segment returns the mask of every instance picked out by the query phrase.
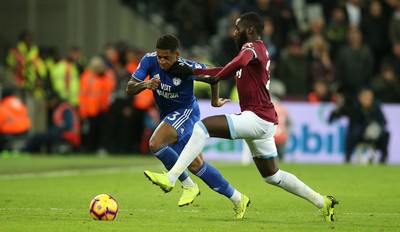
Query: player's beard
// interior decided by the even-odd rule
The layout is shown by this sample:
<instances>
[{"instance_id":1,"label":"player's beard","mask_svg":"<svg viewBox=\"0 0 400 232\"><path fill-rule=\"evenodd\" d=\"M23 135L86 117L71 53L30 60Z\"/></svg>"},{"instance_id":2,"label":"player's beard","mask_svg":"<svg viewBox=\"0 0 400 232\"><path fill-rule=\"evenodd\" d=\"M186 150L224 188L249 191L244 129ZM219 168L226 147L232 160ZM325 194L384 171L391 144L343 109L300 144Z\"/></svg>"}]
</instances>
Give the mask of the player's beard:
<instances>
[{"instance_id":1,"label":"player's beard","mask_svg":"<svg viewBox=\"0 0 400 232\"><path fill-rule=\"evenodd\" d=\"M247 36L245 31L242 32L241 31L235 39L236 48L239 50L241 49L243 45L247 42Z\"/></svg>"}]
</instances>

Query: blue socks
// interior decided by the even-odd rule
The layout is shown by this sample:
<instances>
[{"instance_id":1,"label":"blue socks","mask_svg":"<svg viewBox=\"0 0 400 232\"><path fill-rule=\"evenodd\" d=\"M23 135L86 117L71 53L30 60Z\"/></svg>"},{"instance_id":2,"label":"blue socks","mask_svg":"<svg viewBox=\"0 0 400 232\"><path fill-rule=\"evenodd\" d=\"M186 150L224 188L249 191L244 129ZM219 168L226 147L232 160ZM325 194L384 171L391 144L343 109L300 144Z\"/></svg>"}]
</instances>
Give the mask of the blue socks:
<instances>
[{"instance_id":1,"label":"blue socks","mask_svg":"<svg viewBox=\"0 0 400 232\"><path fill-rule=\"evenodd\" d=\"M167 170L170 170L179 158L178 154L170 147L168 146L164 146L159 149L154 153L152 154L155 156L162 162ZM189 176L186 170L178 178L181 182L187 179Z\"/></svg>"},{"instance_id":2,"label":"blue socks","mask_svg":"<svg viewBox=\"0 0 400 232\"><path fill-rule=\"evenodd\" d=\"M229 183L221 174L218 170L209 164L203 161L203 165L196 171L195 175L202 179L210 188L219 193L229 198L232 196L235 190L233 186L229 184Z\"/></svg>"},{"instance_id":3,"label":"blue socks","mask_svg":"<svg viewBox=\"0 0 400 232\"><path fill-rule=\"evenodd\" d=\"M209 164L203 161L203 164L194 174L203 180L210 188L219 193L229 198L231 198L235 190L233 186L224 178L218 170ZM169 146L164 146L157 150L153 155L157 157L164 165L167 170L170 170L179 158L178 154ZM189 176L186 170L178 178L181 182L187 179Z\"/></svg>"}]
</instances>

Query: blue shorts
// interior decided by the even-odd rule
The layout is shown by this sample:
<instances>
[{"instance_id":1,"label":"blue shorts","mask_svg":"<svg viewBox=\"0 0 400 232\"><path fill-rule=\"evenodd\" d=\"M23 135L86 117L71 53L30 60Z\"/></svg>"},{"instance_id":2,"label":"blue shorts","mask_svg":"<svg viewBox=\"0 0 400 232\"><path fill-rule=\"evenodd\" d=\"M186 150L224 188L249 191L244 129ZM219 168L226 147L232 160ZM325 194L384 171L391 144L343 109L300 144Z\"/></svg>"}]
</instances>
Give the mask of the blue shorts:
<instances>
[{"instance_id":1,"label":"blue shorts","mask_svg":"<svg viewBox=\"0 0 400 232\"><path fill-rule=\"evenodd\" d=\"M178 135L178 139L177 143L171 144L170 147L174 149L179 155L187 143L192 135L193 129L195 123L200 120L200 111L198 106L195 107L190 109L179 109L166 115L163 120L172 126L176 130Z\"/></svg>"}]
</instances>

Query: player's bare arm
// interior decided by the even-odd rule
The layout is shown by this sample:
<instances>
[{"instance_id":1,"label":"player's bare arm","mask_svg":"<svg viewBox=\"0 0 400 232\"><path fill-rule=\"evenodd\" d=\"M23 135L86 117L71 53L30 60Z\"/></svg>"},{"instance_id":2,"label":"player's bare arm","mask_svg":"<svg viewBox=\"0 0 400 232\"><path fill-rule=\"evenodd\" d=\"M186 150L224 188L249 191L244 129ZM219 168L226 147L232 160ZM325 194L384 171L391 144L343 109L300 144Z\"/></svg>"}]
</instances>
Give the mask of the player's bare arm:
<instances>
[{"instance_id":1,"label":"player's bare arm","mask_svg":"<svg viewBox=\"0 0 400 232\"><path fill-rule=\"evenodd\" d=\"M139 81L133 78L131 78L131 80L127 83L126 92L130 95L135 95L141 92L146 89L155 90L158 86L160 84L160 80L157 78L153 78L147 81Z\"/></svg>"},{"instance_id":2,"label":"player's bare arm","mask_svg":"<svg viewBox=\"0 0 400 232\"><path fill-rule=\"evenodd\" d=\"M211 86L211 90L212 94L211 99L211 105L214 107L220 107L224 105L225 104L230 101L230 99L226 99L222 98L219 97L219 83L212 85Z\"/></svg>"}]
</instances>

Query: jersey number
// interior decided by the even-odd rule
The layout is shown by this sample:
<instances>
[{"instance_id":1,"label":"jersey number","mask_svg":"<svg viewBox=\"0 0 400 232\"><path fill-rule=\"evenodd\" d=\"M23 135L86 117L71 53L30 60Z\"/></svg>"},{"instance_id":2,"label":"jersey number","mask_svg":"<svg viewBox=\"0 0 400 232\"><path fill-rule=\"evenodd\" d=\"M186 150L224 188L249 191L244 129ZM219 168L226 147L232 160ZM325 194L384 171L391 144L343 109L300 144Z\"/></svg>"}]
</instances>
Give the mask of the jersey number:
<instances>
[{"instance_id":1,"label":"jersey number","mask_svg":"<svg viewBox=\"0 0 400 232\"><path fill-rule=\"evenodd\" d=\"M166 118L169 120L173 121L178 117L176 116L180 115L180 113L176 111L170 116Z\"/></svg>"},{"instance_id":2,"label":"jersey number","mask_svg":"<svg viewBox=\"0 0 400 232\"><path fill-rule=\"evenodd\" d=\"M266 88L269 92L270 86L270 77L268 77L268 80L266 84ZM269 74L270 64L270 60L268 60L266 66L267 73ZM268 51L266 51L267 55L268 58Z\"/></svg>"},{"instance_id":3,"label":"jersey number","mask_svg":"<svg viewBox=\"0 0 400 232\"><path fill-rule=\"evenodd\" d=\"M237 78L241 78L242 70L243 69L241 69L237 71L236 74ZM270 61L269 59L266 65L266 69L269 74L270 65ZM266 89L269 90L270 88L270 80L269 78L266 84ZM268 56L268 51L266 52L267 54L267 58Z\"/></svg>"}]
</instances>

